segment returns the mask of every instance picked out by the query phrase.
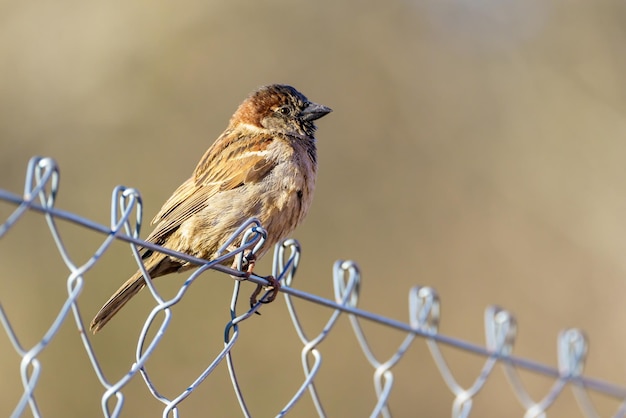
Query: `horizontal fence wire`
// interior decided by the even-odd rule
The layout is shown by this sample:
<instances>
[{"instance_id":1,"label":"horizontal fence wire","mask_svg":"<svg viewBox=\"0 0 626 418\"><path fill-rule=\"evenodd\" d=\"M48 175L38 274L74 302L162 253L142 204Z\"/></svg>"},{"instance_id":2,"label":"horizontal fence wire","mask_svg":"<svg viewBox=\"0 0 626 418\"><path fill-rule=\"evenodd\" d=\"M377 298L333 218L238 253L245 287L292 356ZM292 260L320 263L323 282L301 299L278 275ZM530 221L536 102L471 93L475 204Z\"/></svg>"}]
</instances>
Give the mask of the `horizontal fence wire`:
<instances>
[{"instance_id":1,"label":"horizontal fence wire","mask_svg":"<svg viewBox=\"0 0 626 418\"><path fill-rule=\"evenodd\" d=\"M57 335L62 325L73 318L79 331L80 338L97 378L105 390L101 400L102 415L115 418L121 414L124 403L123 388L139 374L153 396L163 404L163 417L179 417L178 406L225 360L243 416L252 416L238 382L231 352L240 335L239 325L258 310L261 302L238 315L236 305L240 289L240 280L248 280L261 285L269 284L265 278L253 274L248 277L241 269L245 252L254 254L263 246L266 232L257 219L249 219L233 234L214 260L203 260L146 242L138 238L142 222L142 201L138 190L118 186L113 191L111 205L111 224L106 226L54 207L59 185L59 168L52 158L33 157L28 164L24 191L22 196L0 189L0 199L17 207L0 226L0 240L29 210L43 215L62 258L70 273L67 279L67 298L52 324L37 343L25 348L0 302L0 321L15 351L21 359L20 366L23 394L14 408L11 417L20 417L28 411L35 417L42 416L34 393L43 368L39 356ZM582 375L589 344L585 334L577 329L562 330L557 338L558 368L512 355L517 329L517 319L509 312L496 306L489 306L485 312L486 345L482 346L439 333L440 301L436 291L430 287L416 286L409 291L409 323L357 308L361 279L358 266L352 261L336 261L333 271L334 301L295 289L291 286L300 258L300 247L297 241L290 239L276 245L271 274L282 283L280 291L284 296L293 325L302 344L301 357L305 378L292 397L276 416L285 416L306 394L310 397L320 418L326 416L322 400L315 387L315 379L321 367L322 354L318 347L330 333L341 315L347 315L356 338L373 371L376 400L370 417L391 417L388 401L393 388L393 367L398 363L416 338L424 339L443 380L453 395L452 417L466 417L470 415L474 398L485 385L497 365L503 369L512 390L525 412L525 417L543 417L566 388L570 388L584 416L600 416L590 398L591 391L619 400L619 405L613 416L626 417L626 387ZM199 267L185 282L173 298L163 299L149 280L145 282L157 304L147 318L138 339L135 361L124 376L116 381L109 381L102 370L79 311L78 298L84 285L83 275L94 266L115 240L129 243L139 268L146 274L138 248L143 247L194 263ZM179 302L193 281L206 269L217 270L234 278L230 320L225 327L223 349L189 386L174 398L163 397L152 382L145 365L167 331L172 317L171 307ZM56 225L57 220L65 220L106 236L104 242L85 263L76 266L70 257ZM441 350L441 346L448 346L485 357L485 363L471 386L465 387L457 382ZM395 353L387 360L380 360L373 353L361 325L361 320L367 320L402 332L407 335ZM320 333L312 337L305 334L293 302L293 297L328 308L333 313ZM519 376L520 369L555 379L544 398L534 400ZM219 264L235 255L239 269L230 268ZM148 337L148 330L156 328L157 332ZM232 250L233 243L240 243L236 249ZM5 294L0 298L12 297Z\"/></svg>"}]
</instances>

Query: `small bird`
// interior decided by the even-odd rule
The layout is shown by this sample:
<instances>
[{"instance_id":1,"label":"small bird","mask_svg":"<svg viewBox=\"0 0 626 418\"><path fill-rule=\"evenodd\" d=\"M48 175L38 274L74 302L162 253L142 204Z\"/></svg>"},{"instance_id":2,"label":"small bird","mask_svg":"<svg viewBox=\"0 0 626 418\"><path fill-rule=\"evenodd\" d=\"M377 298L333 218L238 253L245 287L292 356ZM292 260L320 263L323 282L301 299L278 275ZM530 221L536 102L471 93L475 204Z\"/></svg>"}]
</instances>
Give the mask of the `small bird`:
<instances>
[{"instance_id":1,"label":"small bird","mask_svg":"<svg viewBox=\"0 0 626 418\"><path fill-rule=\"evenodd\" d=\"M257 217L268 234L263 248L255 255L257 259L294 230L304 220L312 201L317 171L317 154L314 121L331 112L330 108L310 101L292 86L276 84L261 87L244 100L233 115L227 128L203 155L191 177L182 184L165 203L151 223L157 225L146 241L203 259L214 259L217 251L244 221L251 217ZM90 328L95 334L135 295L145 286L143 273L139 270L120 287L103 306L91 322ZM198 265L148 249L142 249L142 259L151 278L192 269ZM268 298L268 303L275 297L279 283L270 276L269 280L274 291ZM255 303L260 287L251 295L251 304ZM248 269L249 273L255 259L250 259Z\"/></svg>"}]
</instances>

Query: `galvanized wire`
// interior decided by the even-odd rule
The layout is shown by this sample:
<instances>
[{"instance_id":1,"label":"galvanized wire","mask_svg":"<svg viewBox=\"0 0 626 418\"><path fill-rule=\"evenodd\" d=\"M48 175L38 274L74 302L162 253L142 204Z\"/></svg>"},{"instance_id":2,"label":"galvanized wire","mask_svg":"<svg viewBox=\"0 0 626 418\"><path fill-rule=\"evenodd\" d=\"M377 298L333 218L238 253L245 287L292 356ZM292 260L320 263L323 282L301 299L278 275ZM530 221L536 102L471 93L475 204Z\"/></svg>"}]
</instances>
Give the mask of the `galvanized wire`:
<instances>
[{"instance_id":1,"label":"galvanized wire","mask_svg":"<svg viewBox=\"0 0 626 418\"><path fill-rule=\"evenodd\" d=\"M28 165L24 191L21 196L0 189L0 200L15 204L16 208L0 226L0 240L27 211L40 212L45 218L60 255L70 272L67 281L67 298L51 325L37 343L24 348L6 312L0 303L0 321L15 351L21 359L20 370L23 392L12 413L11 417L20 417L28 411L35 417L42 417L34 394L42 369L40 355L57 335L62 324L73 318L80 332L80 337L96 376L105 390L100 401L103 417L118 417L124 406L123 387L139 374L153 397L164 404L163 417L180 417L178 406L225 360L243 416L253 416L238 383L232 351L240 335L239 325L258 310L260 302L245 312L236 313L241 281L247 277L241 269L245 252L256 253L263 245L266 232L257 219L251 219L241 225L219 252L220 256L210 262L139 240L142 217L142 201L138 190L118 186L113 190L111 202L111 221L109 226L101 225L74 214L54 207L59 185L59 170L55 161L49 158L33 157ZM568 328L559 334L557 343L558 367L511 355L517 332L517 321L511 313L497 306L487 307L485 314L486 345L482 346L439 333L440 301L436 291L429 287L415 286L409 293L409 322L405 323L357 308L361 283L361 276L357 265L350 261L336 261L333 271L334 301L295 289L291 286L300 261L300 247L297 241L289 239L277 245L274 254L272 273L283 285L281 289L294 327L302 344L301 357L304 379L292 397L276 415L284 416L308 393L320 417L326 417L322 399L315 387L315 379L321 368L322 353L318 347L331 332L341 315L347 315L363 354L373 369L376 402L370 416L392 417L388 402L394 383L393 368L403 357L416 338L424 339L445 383L453 394L452 417L468 417L472 409L473 401L498 365L503 369L512 390L525 411L525 417L546 417L546 411L567 387L571 388L582 413L590 418L600 416L589 397L589 390L615 398L621 402L613 417L626 417L626 387L582 375L589 345L583 331ZM147 275L137 247L149 248L200 265L171 299L164 299L149 279L145 282L157 304L147 318L138 338L134 363L123 377L113 383L106 378L93 348L79 310L78 299L84 285L84 274L94 266L116 239L130 244L134 257L142 272ZM177 396L169 398L161 394L151 379L146 363L165 335L172 319L171 307L180 301L193 281L207 269L217 270L235 279L230 307L231 316L224 329L224 348L203 371ZM73 262L67 251L56 224L60 218L107 236L102 244L85 263L78 265ZM441 350L442 344L483 356L486 361L472 385L464 387L457 382ZM362 319L404 332L407 336L388 359L377 359L360 324ZM325 326L313 337L305 332L293 303L293 297L329 308L331 315ZM519 368L553 378L555 383L542 399L533 399L519 377ZM238 270L218 264L235 255L238 262ZM260 284L269 284L263 277L252 274L247 280ZM231 251L226 250L239 241L239 246Z\"/></svg>"}]
</instances>

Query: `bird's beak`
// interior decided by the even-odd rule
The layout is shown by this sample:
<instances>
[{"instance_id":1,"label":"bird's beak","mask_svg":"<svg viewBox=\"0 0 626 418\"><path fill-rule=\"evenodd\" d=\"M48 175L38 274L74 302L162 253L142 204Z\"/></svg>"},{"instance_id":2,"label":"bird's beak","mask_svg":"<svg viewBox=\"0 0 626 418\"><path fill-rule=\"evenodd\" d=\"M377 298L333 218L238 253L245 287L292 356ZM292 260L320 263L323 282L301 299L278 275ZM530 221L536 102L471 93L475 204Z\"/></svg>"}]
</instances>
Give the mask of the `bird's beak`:
<instances>
[{"instance_id":1,"label":"bird's beak","mask_svg":"<svg viewBox=\"0 0 626 418\"><path fill-rule=\"evenodd\" d=\"M308 121L313 121L318 119L333 111L328 107L322 105L314 103L309 103L307 107L302 111L301 116L303 120Z\"/></svg>"}]
</instances>

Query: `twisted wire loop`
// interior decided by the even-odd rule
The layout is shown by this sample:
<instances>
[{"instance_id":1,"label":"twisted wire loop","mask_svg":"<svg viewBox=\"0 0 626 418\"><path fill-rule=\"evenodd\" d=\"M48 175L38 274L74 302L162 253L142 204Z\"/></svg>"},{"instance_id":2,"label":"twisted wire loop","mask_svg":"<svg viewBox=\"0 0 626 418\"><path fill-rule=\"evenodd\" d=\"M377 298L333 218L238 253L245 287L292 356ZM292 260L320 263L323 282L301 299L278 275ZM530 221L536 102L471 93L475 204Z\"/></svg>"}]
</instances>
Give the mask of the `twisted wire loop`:
<instances>
[{"instance_id":1,"label":"twisted wire loop","mask_svg":"<svg viewBox=\"0 0 626 418\"><path fill-rule=\"evenodd\" d=\"M72 293L52 325L38 343L30 349L25 349L20 343L17 335L11 326L8 316L0 304L0 319L16 352L21 356L20 373L24 392L14 410L13 415L20 414L28 406L34 416L40 416L38 405L33 395L41 372L41 364L37 357L49 343L59 325L63 322L67 314L69 306L77 295ZM23 215L34 203L38 197L43 208L53 208L58 191L59 181L59 169L55 161L49 158L35 157L29 161L23 196L18 206L5 222L0 225L0 239ZM46 214L46 220L50 223L51 217Z\"/></svg>"},{"instance_id":2,"label":"twisted wire loop","mask_svg":"<svg viewBox=\"0 0 626 418\"><path fill-rule=\"evenodd\" d=\"M34 417L42 416L34 394L43 367L38 357L56 336L62 324L71 316L75 321L82 342L96 376L105 390L100 401L103 417L118 417L124 406L123 388L138 374L153 396L164 405L162 417L180 417L178 406L225 360L243 416L252 416L238 382L232 350L240 335L239 323L253 316L268 293L254 306L243 312L237 313L237 303L242 279L263 285L270 283L262 277L242 272L247 257L256 254L266 242L266 232L257 219L246 220L219 250L215 259L208 261L173 251L138 239L142 223L142 198L136 189L119 186L112 191L110 225L104 226L54 207L59 188L59 167L51 158L33 157L28 165L23 196L18 196L0 189L0 199L17 206L0 227L0 239L28 210L43 214L60 255L69 271L67 279L67 298L45 332L32 347L23 347L6 311L0 303L0 322L20 360L20 371L23 393L10 416L19 417L29 410ZM473 401L499 364L527 418L546 417L547 411L567 387L571 388L578 405L586 417L600 416L589 396L589 390L621 400L614 417L626 417L626 388L582 375L589 344L584 333L576 329L562 330L557 339L558 368L512 355L517 333L517 320L511 313L497 306L489 306L485 311L485 347L438 333L441 305L436 289L416 285L408 293L409 323L394 320L357 308L362 275L353 261L337 261L333 267L334 301L292 288L301 253L300 244L291 238L276 245L271 274L283 284L281 291L297 335L303 346L300 354L304 380L276 416L283 417L308 393L320 417L327 416L314 382L322 366L321 344L333 329L341 315L347 315L355 337L373 371L373 382L376 396L370 417L392 417L389 400L394 384L393 370L416 339L424 340L446 385L454 396L452 417L468 417L472 411ZM101 368L79 310L78 299L84 285L84 276L100 259L115 239L127 242L156 304L148 316L138 337L134 362L126 374L116 381L109 381ZM150 377L146 362L158 347L171 322L173 306L183 298L192 283L207 269L217 270L233 278L233 291L230 303L230 317L224 327L224 347L180 394L171 398L162 395ZM140 246L199 265L172 298L164 299L152 283L139 253ZM104 240L92 256L81 264L71 258L56 225L58 219L69 221L105 235ZM483 356L486 360L471 386L463 387L458 383L441 350L442 344ZM373 352L361 324L362 319L406 333L405 338L387 359L381 360ZM329 317L325 325L311 337L305 332L293 302L294 297L329 308ZM524 386L518 372L520 368L555 379L552 386L540 400L534 400ZM235 256L236 270L220 264Z\"/></svg>"}]
</instances>

